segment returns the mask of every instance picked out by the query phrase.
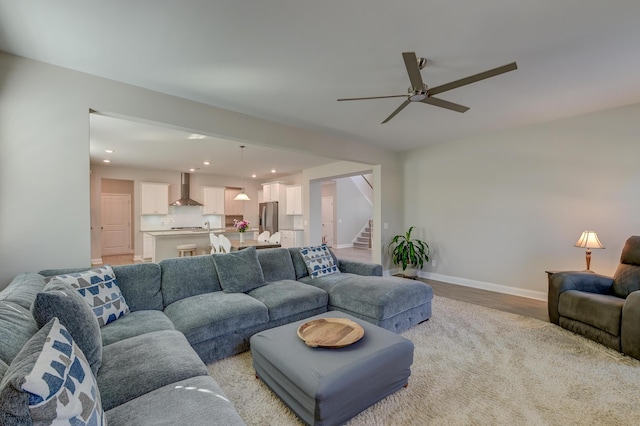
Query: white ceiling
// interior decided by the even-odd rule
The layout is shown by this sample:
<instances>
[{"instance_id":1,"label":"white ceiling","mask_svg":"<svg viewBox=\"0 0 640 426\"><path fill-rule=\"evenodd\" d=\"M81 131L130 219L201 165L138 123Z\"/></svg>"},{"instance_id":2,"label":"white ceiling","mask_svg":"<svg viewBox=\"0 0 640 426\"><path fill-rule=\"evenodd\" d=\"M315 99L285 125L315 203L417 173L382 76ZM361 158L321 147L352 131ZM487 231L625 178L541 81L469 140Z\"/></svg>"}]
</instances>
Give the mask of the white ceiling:
<instances>
[{"instance_id":1,"label":"white ceiling","mask_svg":"<svg viewBox=\"0 0 640 426\"><path fill-rule=\"evenodd\" d=\"M261 183L298 173L304 168L313 167L337 161L332 159L309 155L302 152L272 149L264 146L245 144L209 136L195 134L156 125L130 121L94 113L90 115L90 151L91 163L104 165L103 160L110 160L109 166L119 166L183 172L204 173L225 176L243 176L249 179L255 174L255 179ZM245 147L241 153L241 145ZM211 164L205 165L205 160ZM113 153L106 152L112 149Z\"/></svg>"},{"instance_id":2,"label":"white ceiling","mask_svg":"<svg viewBox=\"0 0 640 426\"><path fill-rule=\"evenodd\" d=\"M488 132L640 102L640 1L636 0L348 0L301 1L297 0L134 1L0 0L0 49L7 52L279 122L400 151ZM379 124L402 102L401 98L336 103L336 98L404 94L409 84L402 58L402 51L414 51L431 62L421 73L428 86L435 86L515 61L520 69L438 95L440 97L472 108L463 114L423 104L411 104L388 124Z\"/></svg>"}]
</instances>

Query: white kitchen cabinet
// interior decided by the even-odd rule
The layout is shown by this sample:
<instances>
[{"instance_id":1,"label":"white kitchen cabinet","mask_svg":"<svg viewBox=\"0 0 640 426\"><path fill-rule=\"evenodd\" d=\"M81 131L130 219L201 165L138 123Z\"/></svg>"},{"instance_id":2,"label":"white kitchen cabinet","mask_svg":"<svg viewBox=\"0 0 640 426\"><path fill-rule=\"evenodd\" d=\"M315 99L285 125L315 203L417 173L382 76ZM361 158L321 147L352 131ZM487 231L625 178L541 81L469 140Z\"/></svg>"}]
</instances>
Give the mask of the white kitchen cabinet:
<instances>
[{"instance_id":1,"label":"white kitchen cabinet","mask_svg":"<svg viewBox=\"0 0 640 426\"><path fill-rule=\"evenodd\" d=\"M245 201L238 201L234 200L235 196L240 192L241 188L226 188L224 192L224 209L225 215L244 215L244 205Z\"/></svg>"},{"instance_id":2,"label":"white kitchen cabinet","mask_svg":"<svg viewBox=\"0 0 640 426\"><path fill-rule=\"evenodd\" d=\"M169 183L153 183L143 182L141 185L141 215L167 215L169 212Z\"/></svg>"},{"instance_id":3,"label":"white kitchen cabinet","mask_svg":"<svg viewBox=\"0 0 640 426\"><path fill-rule=\"evenodd\" d=\"M286 215L302 215L302 187L299 185L295 185L293 186L287 186L285 190L286 196Z\"/></svg>"},{"instance_id":4,"label":"white kitchen cabinet","mask_svg":"<svg viewBox=\"0 0 640 426\"><path fill-rule=\"evenodd\" d=\"M221 187L202 187L202 195L203 205L202 214L205 215L225 215L225 188Z\"/></svg>"},{"instance_id":5,"label":"white kitchen cabinet","mask_svg":"<svg viewBox=\"0 0 640 426\"><path fill-rule=\"evenodd\" d=\"M304 231L302 230L280 230L281 243L281 247L287 248L294 247L300 247L303 245Z\"/></svg>"},{"instance_id":6,"label":"white kitchen cabinet","mask_svg":"<svg viewBox=\"0 0 640 426\"><path fill-rule=\"evenodd\" d=\"M262 198L263 202L270 202L275 201L280 202L281 191L284 186L279 182L273 182L271 183L266 183L262 184L263 192L263 196Z\"/></svg>"},{"instance_id":7,"label":"white kitchen cabinet","mask_svg":"<svg viewBox=\"0 0 640 426\"><path fill-rule=\"evenodd\" d=\"M143 233L143 259L149 259L153 261L155 254L154 256L155 246L154 237L147 233Z\"/></svg>"}]
</instances>

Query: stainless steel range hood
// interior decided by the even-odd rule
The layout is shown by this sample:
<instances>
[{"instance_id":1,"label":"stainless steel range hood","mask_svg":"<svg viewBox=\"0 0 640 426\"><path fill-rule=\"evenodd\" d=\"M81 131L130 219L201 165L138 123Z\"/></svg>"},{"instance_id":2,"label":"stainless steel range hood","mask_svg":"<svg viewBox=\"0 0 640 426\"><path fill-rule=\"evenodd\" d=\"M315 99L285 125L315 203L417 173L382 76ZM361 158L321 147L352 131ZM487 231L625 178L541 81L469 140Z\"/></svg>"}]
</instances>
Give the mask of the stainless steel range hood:
<instances>
[{"instance_id":1,"label":"stainless steel range hood","mask_svg":"<svg viewBox=\"0 0 640 426\"><path fill-rule=\"evenodd\" d=\"M190 198L190 173L181 173L181 198L177 200L170 204L172 206L202 206L202 204Z\"/></svg>"}]
</instances>

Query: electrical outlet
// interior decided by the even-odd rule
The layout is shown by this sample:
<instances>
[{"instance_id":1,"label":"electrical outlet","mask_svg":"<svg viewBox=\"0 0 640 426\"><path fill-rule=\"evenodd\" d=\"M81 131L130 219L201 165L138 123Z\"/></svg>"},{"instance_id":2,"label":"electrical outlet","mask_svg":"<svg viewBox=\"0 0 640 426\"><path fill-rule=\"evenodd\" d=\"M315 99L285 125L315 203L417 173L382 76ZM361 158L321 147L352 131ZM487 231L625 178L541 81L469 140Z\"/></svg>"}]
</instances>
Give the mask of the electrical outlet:
<instances>
[{"instance_id":1,"label":"electrical outlet","mask_svg":"<svg viewBox=\"0 0 640 426\"><path fill-rule=\"evenodd\" d=\"M386 222L384 223L383 224L383 229L388 229L388 223Z\"/></svg>"},{"instance_id":2,"label":"electrical outlet","mask_svg":"<svg viewBox=\"0 0 640 426\"><path fill-rule=\"evenodd\" d=\"M436 259L431 259L431 263L433 268L436 268L437 264L437 263Z\"/></svg>"}]
</instances>

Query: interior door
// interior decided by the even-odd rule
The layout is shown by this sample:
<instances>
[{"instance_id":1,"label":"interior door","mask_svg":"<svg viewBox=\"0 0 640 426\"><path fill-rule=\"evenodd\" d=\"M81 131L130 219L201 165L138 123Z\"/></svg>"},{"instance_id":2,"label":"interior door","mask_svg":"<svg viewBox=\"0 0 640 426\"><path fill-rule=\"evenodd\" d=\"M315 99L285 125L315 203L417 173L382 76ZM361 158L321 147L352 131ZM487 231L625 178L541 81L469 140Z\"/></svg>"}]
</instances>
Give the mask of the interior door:
<instances>
[{"instance_id":1,"label":"interior door","mask_svg":"<svg viewBox=\"0 0 640 426\"><path fill-rule=\"evenodd\" d=\"M129 254L133 253L131 245L131 202L129 194L101 194L101 201L102 223L101 227L102 233L102 255L110 255Z\"/></svg>"},{"instance_id":2,"label":"interior door","mask_svg":"<svg viewBox=\"0 0 640 426\"><path fill-rule=\"evenodd\" d=\"M334 203L333 197L329 196L323 196L322 199L322 242L326 244L330 247L333 247L334 243Z\"/></svg>"}]
</instances>

